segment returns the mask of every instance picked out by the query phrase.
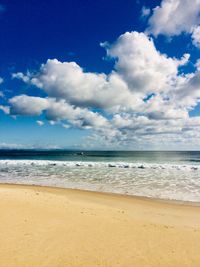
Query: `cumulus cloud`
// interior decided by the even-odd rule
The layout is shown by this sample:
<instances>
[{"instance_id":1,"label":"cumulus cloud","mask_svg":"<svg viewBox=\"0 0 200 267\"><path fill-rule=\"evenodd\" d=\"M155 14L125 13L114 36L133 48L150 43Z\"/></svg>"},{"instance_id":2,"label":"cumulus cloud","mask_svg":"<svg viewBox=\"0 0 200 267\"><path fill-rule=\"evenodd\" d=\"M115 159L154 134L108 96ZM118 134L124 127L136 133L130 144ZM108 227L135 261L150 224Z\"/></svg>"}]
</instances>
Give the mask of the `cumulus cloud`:
<instances>
[{"instance_id":1,"label":"cumulus cloud","mask_svg":"<svg viewBox=\"0 0 200 267\"><path fill-rule=\"evenodd\" d=\"M102 147L118 148L122 147L131 148L151 148L162 147L184 143L194 144L195 149L200 137L200 116L190 118L190 112L200 103L200 59L195 62L193 72L185 74L182 67L190 62L190 54L184 54L178 58L168 56L157 49L153 38L161 34L170 37L185 33L190 34L193 45L200 49L200 0L162 0L160 5L151 10L143 5L141 12L141 18L148 19L148 26L145 33L134 32L127 32L123 34L113 43L104 42L100 44L106 51L106 58L113 61L113 69L107 74L88 71L75 62L62 62L56 59L49 59L38 70L13 73L12 78L21 80L27 84L39 88L42 93L40 97L24 94L14 96L4 105L0 105L0 110L12 116L43 116L50 125L59 125L67 129L73 127L86 130L91 133L87 138L85 145L90 148L91 143L98 147ZM45 123L39 119L35 121L40 127ZM5 96L0 90L0 98ZM0 85L4 80L0 76ZM3 103L7 100L1 99Z\"/></svg>"},{"instance_id":2,"label":"cumulus cloud","mask_svg":"<svg viewBox=\"0 0 200 267\"><path fill-rule=\"evenodd\" d=\"M200 26L197 26L193 28L192 31L192 41L193 45L197 47L198 48L200 48Z\"/></svg>"},{"instance_id":3,"label":"cumulus cloud","mask_svg":"<svg viewBox=\"0 0 200 267\"><path fill-rule=\"evenodd\" d=\"M106 126L107 121L104 117L97 113L91 111L86 108L75 107L75 106L69 104L64 100L63 99L58 101L54 99L49 99L49 107L46 111L46 118L50 121L68 121L71 125L79 128L83 128L87 129L92 128L97 128L101 127Z\"/></svg>"},{"instance_id":4,"label":"cumulus cloud","mask_svg":"<svg viewBox=\"0 0 200 267\"><path fill-rule=\"evenodd\" d=\"M73 106L69 104L64 100L57 100L54 98L47 98L35 97L24 95L20 95L14 97L9 100L10 108L9 112L11 115L32 116L39 116L44 110L46 118L50 123L50 124L62 121L68 121L72 126L87 129L93 128L93 127L98 129L100 127L106 126L107 121L104 117L97 113L91 111L86 108L82 108ZM43 125L43 122L37 121L38 125Z\"/></svg>"},{"instance_id":5,"label":"cumulus cloud","mask_svg":"<svg viewBox=\"0 0 200 267\"><path fill-rule=\"evenodd\" d=\"M200 59L198 59L195 65L197 71L200 71Z\"/></svg>"},{"instance_id":6,"label":"cumulus cloud","mask_svg":"<svg viewBox=\"0 0 200 267\"><path fill-rule=\"evenodd\" d=\"M200 118L193 119L189 117L189 112L199 103L200 95L200 66L199 61L195 62L195 72L185 74L180 67L188 63L191 55L185 54L180 58L170 57L158 51L153 40L144 33L134 32L127 32L119 37L113 44L105 43L101 44L106 50L108 59L114 60L114 68L109 74L88 72L74 62L61 62L56 59L50 60L43 64L38 71L13 74L13 78L21 79L25 83L38 87L45 93L46 97L37 97L25 95L16 96L10 99L8 112L12 115L37 116L43 114L51 125L59 124L65 128L73 127L93 130L91 135L88 139L88 144L92 142L100 145L117 146L128 147L131 143L138 146L155 145L158 139L160 144L190 140L196 141L200 136Z\"/></svg>"},{"instance_id":7,"label":"cumulus cloud","mask_svg":"<svg viewBox=\"0 0 200 267\"><path fill-rule=\"evenodd\" d=\"M60 62L56 59L47 61L47 63L42 65L40 71L36 74L31 75L30 73L25 75L21 73L13 74L13 77L18 78L28 83L32 84L45 91L49 97L59 100L63 99L69 104L81 107L98 108L104 109L111 112L118 112L127 110L135 110L144 105L143 98L147 95L153 92L165 92L169 90L176 79L180 66L186 64L190 58L188 54L183 55L182 59L171 58L159 52L155 47L153 40L143 33L133 32L127 32L119 37L115 43L110 45L107 43L102 44L106 49L108 57L115 58L115 69L109 75L96 73L84 72L82 68L74 62Z\"/></svg>"},{"instance_id":8,"label":"cumulus cloud","mask_svg":"<svg viewBox=\"0 0 200 267\"><path fill-rule=\"evenodd\" d=\"M60 62L56 59L52 60L48 60L47 63L42 65L39 73L35 76L31 77L30 73L25 75L21 73L13 74L13 78L17 78L22 80L25 82L30 83L42 89L51 97L58 99L66 99L70 103L74 105L89 107L110 108L116 107L115 108L119 107L122 102L127 102L130 106L134 100L129 91L126 85L122 79L114 72L109 75L86 72L77 64L74 62Z\"/></svg>"},{"instance_id":9,"label":"cumulus cloud","mask_svg":"<svg viewBox=\"0 0 200 267\"><path fill-rule=\"evenodd\" d=\"M194 26L199 24L200 16L199 17L200 11L200 0L162 0L161 5L153 9L153 14L149 20L149 26L147 31L155 36L161 34L165 35L170 36L178 35L184 32L190 33L193 27Z\"/></svg>"},{"instance_id":10,"label":"cumulus cloud","mask_svg":"<svg viewBox=\"0 0 200 267\"><path fill-rule=\"evenodd\" d=\"M117 41L112 45L106 44L107 52L108 56L116 59L115 68L120 76L127 84L130 91L136 93L144 95L149 93L156 92L164 91L168 90L171 84L176 77L178 72L178 67L187 63L189 58L189 54L185 54L182 59L171 58L166 56L165 54L161 54L155 47L153 40L151 39L143 33L133 32L127 32L119 37Z\"/></svg>"},{"instance_id":11,"label":"cumulus cloud","mask_svg":"<svg viewBox=\"0 0 200 267\"><path fill-rule=\"evenodd\" d=\"M18 95L20 96L16 96L10 99L9 102L11 104L10 113L12 115L16 115L33 116L37 116L41 114L43 110L45 110L48 106L49 105L47 99L39 97L36 97L24 95Z\"/></svg>"},{"instance_id":12,"label":"cumulus cloud","mask_svg":"<svg viewBox=\"0 0 200 267\"><path fill-rule=\"evenodd\" d=\"M39 126L43 126L44 124L44 122L39 120L36 121L36 122Z\"/></svg>"}]
</instances>

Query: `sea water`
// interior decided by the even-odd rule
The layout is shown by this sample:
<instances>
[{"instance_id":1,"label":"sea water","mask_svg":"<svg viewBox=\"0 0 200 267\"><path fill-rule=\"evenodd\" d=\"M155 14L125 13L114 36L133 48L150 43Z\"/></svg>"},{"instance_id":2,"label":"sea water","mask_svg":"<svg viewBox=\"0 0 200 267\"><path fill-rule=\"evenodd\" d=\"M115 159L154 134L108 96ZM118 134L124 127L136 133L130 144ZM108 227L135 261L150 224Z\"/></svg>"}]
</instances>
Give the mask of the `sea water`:
<instances>
[{"instance_id":1,"label":"sea water","mask_svg":"<svg viewBox=\"0 0 200 267\"><path fill-rule=\"evenodd\" d=\"M86 151L82 152L76 151L63 151L7 150L0 150L0 183L30 184L61 187L68 188L84 189L96 191L117 193L155 198L171 200L200 202L200 152L196 151L181 151L177 152L161 151L136 151L132 152L128 151Z\"/></svg>"}]
</instances>

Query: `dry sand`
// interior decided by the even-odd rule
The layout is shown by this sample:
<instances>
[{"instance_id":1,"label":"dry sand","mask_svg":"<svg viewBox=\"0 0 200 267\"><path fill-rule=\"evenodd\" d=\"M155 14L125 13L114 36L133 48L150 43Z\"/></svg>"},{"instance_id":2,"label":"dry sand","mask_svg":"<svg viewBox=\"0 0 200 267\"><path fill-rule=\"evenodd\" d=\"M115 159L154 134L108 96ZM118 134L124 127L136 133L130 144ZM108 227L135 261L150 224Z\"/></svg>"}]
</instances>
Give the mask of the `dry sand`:
<instances>
[{"instance_id":1,"label":"dry sand","mask_svg":"<svg viewBox=\"0 0 200 267\"><path fill-rule=\"evenodd\" d=\"M109 267L122 266L126 267L153 266L157 267L161 266L168 267L200 266L200 207L168 203L138 198L74 190L39 187L35 186L0 185L0 267L36 267L87 266L104 266Z\"/></svg>"}]
</instances>

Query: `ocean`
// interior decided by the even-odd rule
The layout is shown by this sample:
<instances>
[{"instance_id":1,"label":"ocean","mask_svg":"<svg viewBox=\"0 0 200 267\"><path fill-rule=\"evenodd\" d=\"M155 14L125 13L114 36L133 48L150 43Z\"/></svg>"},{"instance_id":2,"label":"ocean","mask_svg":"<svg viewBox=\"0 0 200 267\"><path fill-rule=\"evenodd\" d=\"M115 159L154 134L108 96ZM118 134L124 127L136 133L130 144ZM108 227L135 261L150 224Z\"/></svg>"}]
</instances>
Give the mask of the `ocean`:
<instances>
[{"instance_id":1,"label":"ocean","mask_svg":"<svg viewBox=\"0 0 200 267\"><path fill-rule=\"evenodd\" d=\"M20 150L0 150L0 183L30 184L39 185L81 189L104 192L108 192L162 199L169 200L200 202L200 152L196 151L100 151L60 151L62 150L50 151Z\"/></svg>"}]
</instances>

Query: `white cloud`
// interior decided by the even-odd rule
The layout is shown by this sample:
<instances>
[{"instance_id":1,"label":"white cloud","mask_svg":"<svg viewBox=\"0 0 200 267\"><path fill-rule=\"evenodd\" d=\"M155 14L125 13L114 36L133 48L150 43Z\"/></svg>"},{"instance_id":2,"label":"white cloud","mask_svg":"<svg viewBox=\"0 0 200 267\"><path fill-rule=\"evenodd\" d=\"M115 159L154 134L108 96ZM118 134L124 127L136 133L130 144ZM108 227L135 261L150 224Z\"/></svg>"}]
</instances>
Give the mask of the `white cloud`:
<instances>
[{"instance_id":1,"label":"white cloud","mask_svg":"<svg viewBox=\"0 0 200 267\"><path fill-rule=\"evenodd\" d=\"M118 108L122 102L126 102L129 106L133 104L134 100L129 91L126 85L115 72L114 72L109 75L85 72L83 70L79 65L74 62L60 62L55 59L53 60L48 60L47 63L42 65L39 74L34 77L30 78L30 75L26 76L20 73L14 74L15 77L20 78L25 81L26 80L31 83L42 89L51 97L58 99L66 99L70 103L74 105L90 107L96 107L109 109L114 107Z\"/></svg>"},{"instance_id":2,"label":"white cloud","mask_svg":"<svg viewBox=\"0 0 200 267\"><path fill-rule=\"evenodd\" d=\"M149 16L151 12L150 8L143 6L141 10L141 18L145 18Z\"/></svg>"},{"instance_id":3,"label":"white cloud","mask_svg":"<svg viewBox=\"0 0 200 267\"><path fill-rule=\"evenodd\" d=\"M182 109L186 108L189 110L193 108L198 104L200 97L200 71L198 68L198 61L196 64L196 71L193 73L178 78L177 81L176 87L171 89L170 93L171 101L177 105Z\"/></svg>"},{"instance_id":4,"label":"white cloud","mask_svg":"<svg viewBox=\"0 0 200 267\"><path fill-rule=\"evenodd\" d=\"M1 76L0 78L0 83L1 85L4 81L4 80Z\"/></svg>"},{"instance_id":5,"label":"white cloud","mask_svg":"<svg viewBox=\"0 0 200 267\"><path fill-rule=\"evenodd\" d=\"M12 115L18 115L33 116L37 116L41 114L43 110L45 110L48 106L49 104L47 99L39 97L35 97L24 95L18 95L20 96L16 96L10 99L9 102L11 104L10 113Z\"/></svg>"},{"instance_id":6,"label":"white cloud","mask_svg":"<svg viewBox=\"0 0 200 267\"><path fill-rule=\"evenodd\" d=\"M68 124L62 124L62 127L68 129L70 128L70 125Z\"/></svg>"},{"instance_id":7,"label":"white cloud","mask_svg":"<svg viewBox=\"0 0 200 267\"><path fill-rule=\"evenodd\" d=\"M200 59L198 59L195 65L195 66L198 72L199 70L200 72Z\"/></svg>"},{"instance_id":8,"label":"white cloud","mask_svg":"<svg viewBox=\"0 0 200 267\"><path fill-rule=\"evenodd\" d=\"M17 73L13 73L12 76L13 79L16 78L21 80L26 83L30 81L30 74L28 71L26 75L20 72Z\"/></svg>"},{"instance_id":9,"label":"white cloud","mask_svg":"<svg viewBox=\"0 0 200 267\"><path fill-rule=\"evenodd\" d=\"M162 145L179 142L179 144L188 140L195 144L200 136L200 118L193 119L189 117L189 110L193 109L199 102L200 96L200 65L198 60L195 65L196 69L193 73L184 74L179 67L189 62L190 54L185 54L179 59L170 57L159 52L156 48L153 40L143 33L133 32L127 32L119 37L114 44L105 43L101 45L106 48L108 58L114 59L114 67L110 74L85 72L76 62L61 62L55 59L46 61L37 72L24 74L16 73L12 77L20 79L27 83L38 87L46 93L47 97L35 97L24 95L16 96L9 100L11 115L26 115L33 116L43 114L51 125L59 124L65 128L76 127L82 129L93 129L92 134L88 139L88 143L92 142L101 145L128 147L132 144L136 147L149 147L158 143Z\"/></svg>"},{"instance_id":10,"label":"white cloud","mask_svg":"<svg viewBox=\"0 0 200 267\"><path fill-rule=\"evenodd\" d=\"M119 37L117 41L112 45L106 44L107 48L107 52L108 56L116 59L115 67L119 76L127 83L128 87L131 92L141 94L143 98L145 95L150 93L155 92L167 91L173 82L176 77L178 73L178 67L187 63L189 58L189 54L185 54L181 60L176 59L168 57L164 54L161 54L155 47L153 40L148 37L143 33L133 32L127 32Z\"/></svg>"},{"instance_id":11,"label":"white cloud","mask_svg":"<svg viewBox=\"0 0 200 267\"><path fill-rule=\"evenodd\" d=\"M68 121L72 126L80 128L88 129L93 128L97 129L100 127L106 126L107 121L104 117L97 113L91 111L86 108L75 107L69 104L64 100L57 100L54 98L49 98L33 97L25 95L22 95L11 98L9 101L10 105L10 115L32 116L36 116L40 115L45 110L45 115L50 124L54 124L61 121ZM43 121L37 121L38 125L43 125ZM7 107L1 107L4 109Z\"/></svg>"},{"instance_id":12,"label":"white cloud","mask_svg":"<svg viewBox=\"0 0 200 267\"><path fill-rule=\"evenodd\" d=\"M45 91L49 96L58 99L64 99L69 103L73 105L91 107L96 107L106 109L120 110L126 108L134 108L143 103L143 98L147 93L155 92L166 91L178 74L178 67L187 63L189 59L189 54L183 55L182 59L171 58L159 52L156 48L152 39L151 39L143 33L133 32L127 32L119 37L117 41L110 46L107 42L101 45L106 47L108 57L115 58L115 69L108 75L88 72L84 72L82 68L74 62L61 62L56 59L47 61L47 63L42 65L40 71L35 75L19 73L13 74L13 77L21 79L25 82L33 84Z\"/></svg>"},{"instance_id":13,"label":"white cloud","mask_svg":"<svg viewBox=\"0 0 200 267\"><path fill-rule=\"evenodd\" d=\"M86 105L106 105L106 102L99 103L99 99L95 98L95 90L101 89L104 90L104 86L107 86L106 75L102 74L85 73L79 65L74 62L60 62L56 59L52 60L48 60L47 63L42 65L39 74L35 77L31 77L30 73L25 75L22 73L17 73L13 74L13 78L17 78L22 80L27 83L31 83L42 89L51 97L59 99L66 99L73 104Z\"/></svg>"},{"instance_id":14,"label":"white cloud","mask_svg":"<svg viewBox=\"0 0 200 267\"><path fill-rule=\"evenodd\" d=\"M151 33L156 36L160 34L171 36L178 35L184 32L189 33L191 32L192 27L199 24L200 18L199 14L200 12L200 0L162 0L161 5L153 9L153 14L149 20L149 26L147 30L150 34Z\"/></svg>"},{"instance_id":15,"label":"white cloud","mask_svg":"<svg viewBox=\"0 0 200 267\"><path fill-rule=\"evenodd\" d=\"M10 114L10 107L8 106L0 105L0 110L1 110L6 114Z\"/></svg>"},{"instance_id":16,"label":"white cloud","mask_svg":"<svg viewBox=\"0 0 200 267\"><path fill-rule=\"evenodd\" d=\"M36 121L36 122L39 126L43 126L44 124L44 122L39 120Z\"/></svg>"},{"instance_id":17,"label":"white cloud","mask_svg":"<svg viewBox=\"0 0 200 267\"><path fill-rule=\"evenodd\" d=\"M56 125L57 123L58 125L58 122L49 120L49 124L52 126Z\"/></svg>"},{"instance_id":18,"label":"white cloud","mask_svg":"<svg viewBox=\"0 0 200 267\"><path fill-rule=\"evenodd\" d=\"M82 108L73 106L69 104L64 100L63 99L61 100L49 99L49 106L47 110L46 111L46 116L49 121L68 121L71 125L79 128L83 128L87 129L92 128L97 128L105 126L107 124L107 120L104 117L97 113L91 111L86 108Z\"/></svg>"},{"instance_id":19,"label":"white cloud","mask_svg":"<svg viewBox=\"0 0 200 267\"><path fill-rule=\"evenodd\" d=\"M22 79L25 82L33 84L45 91L49 97L59 100L63 99L70 104L81 107L100 108L112 112L131 110L136 110L143 105L143 99L148 93L167 91L175 80L178 73L179 66L187 63L190 55L186 54L180 60L168 57L156 50L153 40L149 39L145 34L136 32L127 32L119 37L117 41L112 45L106 44L107 53L109 57L116 58L115 69L109 75L85 72L80 66L73 62L60 62L56 59L47 61L47 63L42 65L39 73L35 75L18 73L12 75L13 77Z\"/></svg>"},{"instance_id":20,"label":"white cloud","mask_svg":"<svg viewBox=\"0 0 200 267\"><path fill-rule=\"evenodd\" d=\"M192 31L192 41L193 45L197 47L198 48L200 48L200 26L197 26L193 28Z\"/></svg>"}]
</instances>

